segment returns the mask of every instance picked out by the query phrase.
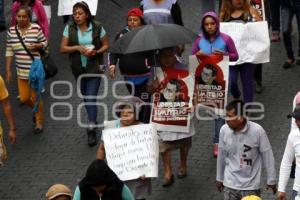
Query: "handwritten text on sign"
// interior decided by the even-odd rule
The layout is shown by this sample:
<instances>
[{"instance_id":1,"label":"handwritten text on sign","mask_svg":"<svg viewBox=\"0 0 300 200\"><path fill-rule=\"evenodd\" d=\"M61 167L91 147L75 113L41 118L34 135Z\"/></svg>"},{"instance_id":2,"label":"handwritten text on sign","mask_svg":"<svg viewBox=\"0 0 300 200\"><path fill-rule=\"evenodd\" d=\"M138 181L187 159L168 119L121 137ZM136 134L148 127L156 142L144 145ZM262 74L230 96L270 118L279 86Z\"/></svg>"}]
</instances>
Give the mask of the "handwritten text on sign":
<instances>
[{"instance_id":1,"label":"handwritten text on sign","mask_svg":"<svg viewBox=\"0 0 300 200\"><path fill-rule=\"evenodd\" d=\"M124 181L128 180L132 180L144 175L147 177L158 177L158 143L157 132L154 126L150 124L146 125L138 125L121 128L112 129L108 129L103 131L103 137L106 153L106 157L109 167L117 174L120 179Z\"/></svg>"},{"instance_id":2,"label":"handwritten text on sign","mask_svg":"<svg viewBox=\"0 0 300 200\"><path fill-rule=\"evenodd\" d=\"M270 58L270 41L267 22L263 21L261 22L250 22L245 24L243 23L239 23L229 22L221 23L220 27L221 31L231 36L234 42L238 52L239 56L239 60L235 62L231 62L230 64L233 65L245 63L254 63L256 64L269 62Z\"/></svg>"}]
</instances>

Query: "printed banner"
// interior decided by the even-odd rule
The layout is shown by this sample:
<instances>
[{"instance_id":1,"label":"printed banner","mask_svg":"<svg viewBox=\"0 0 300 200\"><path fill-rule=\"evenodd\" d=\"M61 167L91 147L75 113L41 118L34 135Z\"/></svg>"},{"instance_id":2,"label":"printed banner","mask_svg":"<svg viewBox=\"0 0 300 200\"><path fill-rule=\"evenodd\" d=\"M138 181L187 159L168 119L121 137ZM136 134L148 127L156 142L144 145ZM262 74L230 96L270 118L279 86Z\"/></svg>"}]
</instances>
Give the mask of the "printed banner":
<instances>
[{"instance_id":1,"label":"printed banner","mask_svg":"<svg viewBox=\"0 0 300 200\"><path fill-rule=\"evenodd\" d=\"M224 109L227 104L227 100L229 77L229 60L228 56L223 57L221 56L212 55L200 58L195 56L190 56L189 61L191 73L195 80L195 96L197 104L209 108L213 108L215 113L219 115L224 115Z\"/></svg>"},{"instance_id":2,"label":"printed banner","mask_svg":"<svg viewBox=\"0 0 300 200\"><path fill-rule=\"evenodd\" d=\"M230 62L231 65L235 65L245 63L252 63L256 64L261 63L266 63L270 61L270 41L267 22L265 20L260 22L253 22L244 24L242 23L237 23L231 22L221 23L220 28L221 32L223 32L231 36L234 42L238 52L239 56L238 61L234 62Z\"/></svg>"},{"instance_id":3,"label":"printed banner","mask_svg":"<svg viewBox=\"0 0 300 200\"><path fill-rule=\"evenodd\" d=\"M162 131L180 132L187 133L189 132L190 122L190 116L189 109L192 105L192 101L194 86L194 82L192 76L190 76L188 71L183 70L169 69L163 71L161 68L157 68L157 74L158 80L160 84L160 88L159 92L154 93L153 98L153 104L151 116L151 123L156 124L157 130Z\"/></svg>"},{"instance_id":4,"label":"printed banner","mask_svg":"<svg viewBox=\"0 0 300 200\"><path fill-rule=\"evenodd\" d=\"M83 1L87 3L91 12L92 15L96 15L98 3L98 0L59 0L58 9L58 16L68 15L72 15L73 13L73 5L78 2Z\"/></svg>"},{"instance_id":5,"label":"printed banner","mask_svg":"<svg viewBox=\"0 0 300 200\"><path fill-rule=\"evenodd\" d=\"M252 7L256 9L259 13L263 20L264 21L266 20L265 13L265 11L264 0L251 0L250 3Z\"/></svg>"},{"instance_id":6,"label":"printed banner","mask_svg":"<svg viewBox=\"0 0 300 200\"><path fill-rule=\"evenodd\" d=\"M106 155L107 162L109 166L117 175L123 181L136 179L144 175L147 177L158 177L158 170L159 152L158 139L157 132L154 126L150 124L146 124L144 125L138 125L121 128L107 129L103 130L103 137Z\"/></svg>"}]
</instances>

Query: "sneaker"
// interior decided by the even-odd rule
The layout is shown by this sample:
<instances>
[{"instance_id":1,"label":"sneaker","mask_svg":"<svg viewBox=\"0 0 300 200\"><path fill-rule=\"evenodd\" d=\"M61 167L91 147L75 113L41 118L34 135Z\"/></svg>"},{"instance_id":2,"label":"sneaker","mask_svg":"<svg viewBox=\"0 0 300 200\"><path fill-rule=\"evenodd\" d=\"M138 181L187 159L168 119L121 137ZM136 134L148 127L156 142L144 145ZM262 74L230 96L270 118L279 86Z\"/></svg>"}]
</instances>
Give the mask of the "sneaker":
<instances>
[{"instance_id":1,"label":"sneaker","mask_svg":"<svg viewBox=\"0 0 300 200\"><path fill-rule=\"evenodd\" d=\"M291 61L293 62L289 62L287 61L285 62L282 67L285 69L291 68L293 66L294 60Z\"/></svg>"},{"instance_id":2,"label":"sneaker","mask_svg":"<svg viewBox=\"0 0 300 200\"><path fill-rule=\"evenodd\" d=\"M97 143L97 139L95 130L87 130L88 140L88 145L91 147L95 146Z\"/></svg>"},{"instance_id":3,"label":"sneaker","mask_svg":"<svg viewBox=\"0 0 300 200\"><path fill-rule=\"evenodd\" d=\"M39 127L41 128L35 128L34 130L34 134L37 134L35 135L42 133L43 131L43 127Z\"/></svg>"},{"instance_id":4,"label":"sneaker","mask_svg":"<svg viewBox=\"0 0 300 200\"><path fill-rule=\"evenodd\" d=\"M278 31L273 31L271 35L271 42L276 42L280 41L280 32Z\"/></svg>"},{"instance_id":5,"label":"sneaker","mask_svg":"<svg viewBox=\"0 0 300 200\"><path fill-rule=\"evenodd\" d=\"M215 143L213 147L213 156L216 158L218 155L218 143Z\"/></svg>"},{"instance_id":6,"label":"sneaker","mask_svg":"<svg viewBox=\"0 0 300 200\"><path fill-rule=\"evenodd\" d=\"M25 103L21 101L21 98L19 94L17 97L18 103L19 101L19 106L23 106L24 104Z\"/></svg>"},{"instance_id":7,"label":"sneaker","mask_svg":"<svg viewBox=\"0 0 300 200\"><path fill-rule=\"evenodd\" d=\"M182 179L186 177L187 175L187 169L185 168L179 168L178 170L177 177L178 179Z\"/></svg>"},{"instance_id":8,"label":"sneaker","mask_svg":"<svg viewBox=\"0 0 300 200\"><path fill-rule=\"evenodd\" d=\"M261 83L256 83L255 86L255 92L259 94L262 93L263 89L263 87Z\"/></svg>"}]
</instances>

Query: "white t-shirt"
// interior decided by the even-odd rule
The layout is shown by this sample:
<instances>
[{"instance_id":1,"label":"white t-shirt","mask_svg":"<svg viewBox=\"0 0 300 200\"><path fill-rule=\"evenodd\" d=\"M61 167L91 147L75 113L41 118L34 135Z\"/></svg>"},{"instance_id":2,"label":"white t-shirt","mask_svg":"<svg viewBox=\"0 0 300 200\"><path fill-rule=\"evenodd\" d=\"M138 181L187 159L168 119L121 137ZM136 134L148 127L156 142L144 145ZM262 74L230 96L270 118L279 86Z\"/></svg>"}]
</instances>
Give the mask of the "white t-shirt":
<instances>
[{"instance_id":1,"label":"white t-shirt","mask_svg":"<svg viewBox=\"0 0 300 200\"><path fill-rule=\"evenodd\" d=\"M288 137L287 143L281 163L279 176L278 191L283 192L285 192L286 186L287 186L290 175L292 163L293 163L294 159L296 159L296 167L295 178L293 188L293 190L298 191L300 190L300 131L299 129L296 129L292 130Z\"/></svg>"},{"instance_id":2,"label":"white t-shirt","mask_svg":"<svg viewBox=\"0 0 300 200\"><path fill-rule=\"evenodd\" d=\"M297 126L294 118L292 118L291 123L291 131L295 129L299 129L298 128ZM300 91L299 91L294 98L293 103L293 111L295 109L296 105L296 99L299 98L300 94Z\"/></svg>"}]
</instances>

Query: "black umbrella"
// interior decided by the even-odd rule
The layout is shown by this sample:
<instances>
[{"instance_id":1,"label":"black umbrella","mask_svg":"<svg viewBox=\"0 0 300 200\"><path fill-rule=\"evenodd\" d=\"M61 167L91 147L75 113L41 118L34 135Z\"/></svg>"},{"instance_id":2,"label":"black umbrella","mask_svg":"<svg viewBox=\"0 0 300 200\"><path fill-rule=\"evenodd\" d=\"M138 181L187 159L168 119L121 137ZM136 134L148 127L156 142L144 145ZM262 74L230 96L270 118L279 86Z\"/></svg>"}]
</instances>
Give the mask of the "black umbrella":
<instances>
[{"instance_id":1,"label":"black umbrella","mask_svg":"<svg viewBox=\"0 0 300 200\"><path fill-rule=\"evenodd\" d=\"M158 24L156 25L148 25L142 26L133 30L126 34L115 42L111 49L111 52L114 53L126 54L145 51L152 50L160 49L169 47L173 47L177 45L191 43L196 39L197 35L184 27L174 24Z\"/></svg>"}]
</instances>

